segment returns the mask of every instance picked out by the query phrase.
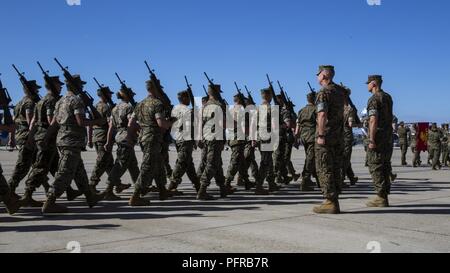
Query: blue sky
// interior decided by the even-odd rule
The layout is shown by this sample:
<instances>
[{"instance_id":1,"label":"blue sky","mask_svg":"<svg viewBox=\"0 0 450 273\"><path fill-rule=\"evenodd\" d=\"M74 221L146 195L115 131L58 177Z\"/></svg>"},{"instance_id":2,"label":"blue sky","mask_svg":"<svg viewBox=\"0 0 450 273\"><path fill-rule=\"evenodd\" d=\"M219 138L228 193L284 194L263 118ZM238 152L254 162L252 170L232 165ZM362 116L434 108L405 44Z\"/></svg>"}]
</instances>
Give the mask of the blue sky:
<instances>
[{"instance_id":1,"label":"blue sky","mask_svg":"<svg viewBox=\"0 0 450 273\"><path fill-rule=\"evenodd\" d=\"M319 1L255 0L167 0L163 1L119 0L81 0L81 6L68 6L65 0L3 0L0 4L1 45L0 52L0 73L14 100L18 101L22 95L20 84L10 64L14 63L25 72L27 77L42 82L42 76L36 64L38 60L53 74L61 73L52 58L57 57L75 73L80 73L89 83L86 89L95 96L96 84L91 80L94 76L115 90L120 86L113 74L117 71L138 94L138 100L145 96L144 82L149 77L142 61L149 60L175 104L176 93L185 87L183 76L187 75L191 81L196 95L203 95L202 84L207 84L202 74L205 70L217 82L222 84L227 100L234 94L234 81L248 86L259 100L259 89L266 86L265 74L269 73L274 80L280 80L299 108L304 105L308 80L318 89L315 74L318 64L334 64L337 71L336 82L342 81L353 89L353 99L358 108L363 109L370 95L364 83L368 74L384 74L385 88L395 99L395 111L399 119L407 121L450 121L450 91L446 79L450 78L450 1L382 0L381 6L369 6L365 0L323 0Z\"/></svg>"}]
</instances>

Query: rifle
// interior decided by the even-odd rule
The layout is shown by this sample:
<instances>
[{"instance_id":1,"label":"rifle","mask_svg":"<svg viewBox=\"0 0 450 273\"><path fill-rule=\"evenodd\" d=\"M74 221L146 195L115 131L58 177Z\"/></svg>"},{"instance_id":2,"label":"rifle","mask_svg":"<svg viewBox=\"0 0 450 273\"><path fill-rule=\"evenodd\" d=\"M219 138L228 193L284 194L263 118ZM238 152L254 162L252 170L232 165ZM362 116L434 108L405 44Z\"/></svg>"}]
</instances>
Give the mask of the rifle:
<instances>
[{"instance_id":1,"label":"rifle","mask_svg":"<svg viewBox=\"0 0 450 273\"><path fill-rule=\"evenodd\" d=\"M4 124L6 125L10 125L14 124L14 123L10 110L10 104L12 100L7 89L3 87L3 84L0 78L0 107L3 111Z\"/></svg>"},{"instance_id":2,"label":"rifle","mask_svg":"<svg viewBox=\"0 0 450 273\"><path fill-rule=\"evenodd\" d=\"M308 85L310 89L311 93L316 93L315 89L313 88L312 87L310 83L311 82L307 82Z\"/></svg>"},{"instance_id":3,"label":"rifle","mask_svg":"<svg viewBox=\"0 0 450 273\"><path fill-rule=\"evenodd\" d=\"M250 104L255 105L256 105L256 104L252 96L250 91L249 90L245 84L245 88L248 96L247 97L247 98L250 103Z\"/></svg>"},{"instance_id":4,"label":"rifle","mask_svg":"<svg viewBox=\"0 0 450 273\"><path fill-rule=\"evenodd\" d=\"M268 74L266 74L267 79L269 84L269 88L271 92L275 105L279 106L273 85Z\"/></svg>"},{"instance_id":5,"label":"rifle","mask_svg":"<svg viewBox=\"0 0 450 273\"><path fill-rule=\"evenodd\" d=\"M68 67L64 67L58 60L57 58L54 58L55 61L62 70L65 78L68 84L70 84L72 88L71 91L77 96L82 99L83 103L85 106L87 111L90 118L91 119L98 119L102 118L100 113L99 113L94 105L94 100L92 96L86 91L84 91L82 86L76 83L72 75L68 70Z\"/></svg>"},{"instance_id":6,"label":"rifle","mask_svg":"<svg viewBox=\"0 0 450 273\"><path fill-rule=\"evenodd\" d=\"M121 85L121 89L124 90L128 90L130 94L134 94L134 93L131 88L129 88L126 84L126 82L121 79L118 73L115 73L115 74ZM130 101L130 103L134 108L137 104L134 98L134 95L130 95L129 99Z\"/></svg>"},{"instance_id":7,"label":"rifle","mask_svg":"<svg viewBox=\"0 0 450 273\"><path fill-rule=\"evenodd\" d=\"M97 79L94 77L93 79L97 84L99 88L99 91L107 101L107 103L111 108L111 109L115 107L116 105L113 101L110 95L111 94L113 93L109 87L99 83Z\"/></svg>"},{"instance_id":8,"label":"rifle","mask_svg":"<svg viewBox=\"0 0 450 273\"><path fill-rule=\"evenodd\" d=\"M205 94L206 97L209 97L209 95L205 86L204 84L203 87Z\"/></svg>"},{"instance_id":9,"label":"rifle","mask_svg":"<svg viewBox=\"0 0 450 273\"><path fill-rule=\"evenodd\" d=\"M157 92L157 98L160 99L166 109L171 113L171 112L174 107L171 102L169 98L165 92L164 93L163 88L160 83L160 82L157 77L153 70L150 67L147 61L144 62L149 72L150 76L150 80L155 84Z\"/></svg>"},{"instance_id":10,"label":"rifle","mask_svg":"<svg viewBox=\"0 0 450 273\"><path fill-rule=\"evenodd\" d=\"M210 86L213 88L216 93L217 94L218 94L219 101L226 106L228 106L229 105L227 101L221 96L221 94L220 90L216 90L215 88L215 84L214 83L209 77L205 71L204 74L208 81Z\"/></svg>"},{"instance_id":11,"label":"rifle","mask_svg":"<svg viewBox=\"0 0 450 273\"><path fill-rule=\"evenodd\" d=\"M17 73L24 88L30 92L32 96L32 100L36 103L40 101L40 97L38 91L39 90L34 90L35 88L29 84L29 81L24 77L25 73L21 73L14 64L12 66ZM35 91L34 92L34 93L31 92Z\"/></svg>"},{"instance_id":12,"label":"rifle","mask_svg":"<svg viewBox=\"0 0 450 273\"><path fill-rule=\"evenodd\" d=\"M57 89L54 82L51 77L50 77L48 73L50 71L44 69L40 63L39 60L37 63L44 76L45 83L50 87L51 91L54 95L58 95L59 97L60 90Z\"/></svg>"},{"instance_id":13,"label":"rifle","mask_svg":"<svg viewBox=\"0 0 450 273\"><path fill-rule=\"evenodd\" d=\"M281 91L281 97L283 101L286 106L286 107L293 117L295 117L296 116L295 109L294 110L295 105L290 100L287 95L279 81L277 81L278 84Z\"/></svg>"},{"instance_id":14,"label":"rifle","mask_svg":"<svg viewBox=\"0 0 450 273\"><path fill-rule=\"evenodd\" d=\"M185 79L187 87L187 91L189 96L190 102L192 106L191 117L191 137L193 141L195 137L195 123L195 100L192 89L192 85L189 82L187 76L185 76ZM195 143L194 148L197 149L197 145Z\"/></svg>"},{"instance_id":15,"label":"rifle","mask_svg":"<svg viewBox=\"0 0 450 273\"><path fill-rule=\"evenodd\" d=\"M347 97L349 105L351 106L355 113L355 123L358 125L362 124L361 123L361 121L358 115L358 111L351 98L350 95ZM340 86L345 89L349 89L350 88L346 87L341 81Z\"/></svg>"},{"instance_id":16,"label":"rifle","mask_svg":"<svg viewBox=\"0 0 450 273\"><path fill-rule=\"evenodd\" d=\"M238 86L236 82L234 82L236 88L238 93L238 95L241 99L243 104L244 109L246 107L245 98L244 94L242 93L240 88Z\"/></svg>"}]
</instances>

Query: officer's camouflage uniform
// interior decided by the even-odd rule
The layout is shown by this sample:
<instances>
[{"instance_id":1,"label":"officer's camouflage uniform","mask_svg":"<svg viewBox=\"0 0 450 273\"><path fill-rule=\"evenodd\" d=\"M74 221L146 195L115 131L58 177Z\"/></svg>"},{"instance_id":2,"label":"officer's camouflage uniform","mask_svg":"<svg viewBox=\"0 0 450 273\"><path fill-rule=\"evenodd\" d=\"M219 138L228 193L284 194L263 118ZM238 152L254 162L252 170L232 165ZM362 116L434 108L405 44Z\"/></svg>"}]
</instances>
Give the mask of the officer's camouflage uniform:
<instances>
[{"instance_id":1,"label":"officer's camouflage uniform","mask_svg":"<svg viewBox=\"0 0 450 273\"><path fill-rule=\"evenodd\" d=\"M413 154L413 167L417 167L421 165L420 151L417 148L417 140L418 134L417 129L415 132L411 134L411 151Z\"/></svg>"},{"instance_id":2,"label":"officer's camouflage uniform","mask_svg":"<svg viewBox=\"0 0 450 273\"><path fill-rule=\"evenodd\" d=\"M11 192L8 184L6 180L3 175L3 171L0 163L0 202L4 202L7 211L11 215L18 211L21 205L21 201L15 197L11 195Z\"/></svg>"},{"instance_id":3,"label":"officer's camouflage uniform","mask_svg":"<svg viewBox=\"0 0 450 273\"><path fill-rule=\"evenodd\" d=\"M448 166L449 158L449 138L450 134L447 127L445 126L443 126L442 131L442 164L447 167Z\"/></svg>"},{"instance_id":4,"label":"officer's camouflage uniform","mask_svg":"<svg viewBox=\"0 0 450 273\"><path fill-rule=\"evenodd\" d=\"M442 143L441 142L442 134L440 130L435 126L433 126L428 135L428 139L430 147L429 146L432 156L432 167L435 171L438 167L439 169L441 168L440 157Z\"/></svg>"},{"instance_id":5,"label":"officer's camouflage uniform","mask_svg":"<svg viewBox=\"0 0 450 273\"><path fill-rule=\"evenodd\" d=\"M41 101L37 103L34 113L35 124L36 130L34 135L34 139L37 148L36 159L26 182L27 187L26 190L26 194L31 194L42 185L48 185L48 175L49 171L55 177L58 166L59 156L56 145L56 136L46 142L45 139L49 125L48 118L53 116L56 104L59 99L58 97L49 92Z\"/></svg>"},{"instance_id":6,"label":"officer's camouflage uniform","mask_svg":"<svg viewBox=\"0 0 450 273\"><path fill-rule=\"evenodd\" d=\"M317 177L315 165L315 153L314 149L315 143L315 138L317 122L316 108L313 104L309 104L299 111L297 125L300 129L300 138L305 150L305 159L304 168L302 174L302 187L309 186L312 184L311 176Z\"/></svg>"},{"instance_id":7,"label":"officer's camouflage uniform","mask_svg":"<svg viewBox=\"0 0 450 273\"><path fill-rule=\"evenodd\" d=\"M27 114L34 114L34 109L36 104L30 96L26 96L14 107L14 121L16 125L16 133L15 135L16 143L19 147L18 159L16 163L15 168L9 181L9 185L12 192L14 193L20 182L23 180L30 170L35 158L36 151L35 144L27 141L29 134L29 128L30 124L28 123L26 118Z\"/></svg>"},{"instance_id":8,"label":"officer's camouflage uniform","mask_svg":"<svg viewBox=\"0 0 450 273\"><path fill-rule=\"evenodd\" d=\"M263 188L264 181L267 180L269 187L269 191L275 191L280 189L275 182L275 178L273 160L273 151L277 144L271 142L272 120L272 114L271 105L264 102L258 109L258 126L263 124L267 124L267 132L263 132L266 130L259 128L258 130L259 134L258 138L259 142L259 147L261 159L258 176L256 183L257 190ZM263 149L263 145L270 146L268 145L273 145L271 149ZM267 90L263 89L262 92L268 92Z\"/></svg>"},{"instance_id":9,"label":"officer's camouflage uniform","mask_svg":"<svg viewBox=\"0 0 450 273\"><path fill-rule=\"evenodd\" d=\"M130 144L127 140L129 119L133 116L133 107L131 104L124 102L120 102L112 111L111 118L112 126L116 133L115 141L117 145L116 159L108 177L107 183L109 188L113 186L119 186L121 182L121 178L128 169L133 183L136 183L139 176L139 170L138 163L135 152L135 145L138 139L132 139Z\"/></svg>"},{"instance_id":10,"label":"officer's camouflage uniform","mask_svg":"<svg viewBox=\"0 0 450 273\"><path fill-rule=\"evenodd\" d=\"M107 151L104 147L107 141L108 127L108 123L111 116L111 107L107 103L103 102L99 102L96 106L97 111L100 113L102 120L101 124L93 127L93 141L97 154L96 163L92 172L90 180L90 185L94 187L98 185L101 180L101 176L106 172L109 176L112 169L114 165L114 161L112 151Z\"/></svg>"},{"instance_id":11,"label":"officer's camouflage uniform","mask_svg":"<svg viewBox=\"0 0 450 273\"><path fill-rule=\"evenodd\" d=\"M409 145L408 141L408 137L409 129L407 128L403 125L398 128L397 132L399 139L399 143L401 150L401 164L404 166L408 165L407 164L406 160L406 156Z\"/></svg>"},{"instance_id":12,"label":"officer's camouflage uniform","mask_svg":"<svg viewBox=\"0 0 450 273\"><path fill-rule=\"evenodd\" d=\"M288 174L291 175L294 180L296 180L300 177L296 173L292 160L292 152L295 141L294 133L293 133L292 129L288 129L287 132L287 140L285 146L285 151L283 159L284 163L285 162ZM295 117L291 116L291 120L296 120Z\"/></svg>"},{"instance_id":13,"label":"officer's camouflage uniform","mask_svg":"<svg viewBox=\"0 0 450 273\"><path fill-rule=\"evenodd\" d=\"M315 153L316 169L321 188L324 196L328 200L337 201L341 190L343 158L343 135L344 113L345 90L341 86L331 83L327 86L323 87L317 96L316 107L317 113L324 112L327 114L327 122L325 126L325 145L321 145L315 144Z\"/></svg>"},{"instance_id":14,"label":"officer's camouflage uniform","mask_svg":"<svg viewBox=\"0 0 450 273\"><path fill-rule=\"evenodd\" d=\"M390 194L391 182L391 168L390 163L392 152L391 152L393 144L392 140L393 102L390 95L381 90L380 93L374 95L369 99L367 109L369 118L373 116L377 117L378 122L378 126L375 138L376 149L369 149L368 154L369 168L374 184L378 196L385 198Z\"/></svg>"},{"instance_id":15,"label":"officer's camouflage uniform","mask_svg":"<svg viewBox=\"0 0 450 273\"><path fill-rule=\"evenodd\" d=\"M256 180L258 176L258 165L256 161L255 152L255 146L254 148L251 141L247 141L244 148L244 163L243 161L244 168L242 176L240 173L240 180L241 178L245 184L245 182L249 183L249 177L248 173L249 169L253 178Z\"/></svg>"},{"instance_id":16,"label":"officer's camouflage uniform","mask_svg":"<svg viewBox=\"0 0 450 273\"><path fill-rule=\"evenodd\" d=\"M193 110L184 105L180 105L180 106L174 109L171 115L176 118L177 122L173 125L178 129L175 137L178 156L174 167L171 179L171 184L168 190L175 190L182 181L182 177L186 174L198 192L199 187L199 183L194 164L192 155L194 147L194 141L190 135L186 135L184 128L189 128L186 126L190 126L192 131L194 129L191 124L191 118Z\"/></svg>"}]
</instances>

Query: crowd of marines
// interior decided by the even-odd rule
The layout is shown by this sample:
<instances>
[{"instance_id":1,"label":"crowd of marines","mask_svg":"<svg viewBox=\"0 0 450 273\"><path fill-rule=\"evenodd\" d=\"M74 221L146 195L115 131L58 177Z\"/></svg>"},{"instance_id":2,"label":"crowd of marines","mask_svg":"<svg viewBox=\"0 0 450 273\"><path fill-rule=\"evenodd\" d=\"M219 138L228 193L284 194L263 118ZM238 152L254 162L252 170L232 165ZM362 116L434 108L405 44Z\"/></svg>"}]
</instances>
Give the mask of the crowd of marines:
<instances>
[{"instance_id":1,"label":"crowd of marines","mask_svg":"<svg viewBox=\"0 0 450 273\"><path fill-rule=\"evenodd\" d=\"M252 98L239 93L233 97L234 107L230 109L221 95L221 86L210 81L206 95L202 100L200 124L178 122L198 113L191 103L189 89L178 93L179 107L167 107L160 98L162 86L156 76L146 82L147 98L136 104L132 89L123 84L117 94L118 104L111 103L113 92L105 92L101 85L98 94L100 100L95 107L99 115L87 118L87 105L76 93L86 84L79 75L72 75L63 83L58 76L47 77L45 87L47 92L42 99L35 95L41 87L33 80L24 84L25 97L14 107L14 125L1 125L0 130L9 132L10 145L19 147L17 163L9 181L5 180L0 166L0 196L9 213L14 214L22 207L42 207L43 214L66 213L68 209L56 201L65 193L68 201L84 195L90 208L102 200L113 201L122 200L118 195L133 185L122 183L121 179L128 170L135 189L129 201L129 206L147 206L151 203L145 196L150 192L158 192L160 201L183 194L178 188L185 173L197 193L197 199L207 201L216 198L207 191L213 178L219 189L221 199L234 194L239 186L253 191L257 195L266 195L280 190L282 186L301 179L300 191L313 191L317 183L324 196L324 203L313 208L314 213L340 214L339 197L343 189L359 182L351 167L352 148L354 144L353 128L361 126L356 109L350 101L351 89L334 82L335 70L332 65L319 66L317 76L321 89L307 94L307 105L297 113L289 112L285 101L275 93L272 85L261 90L261 105L256 105ZM395 176L392 172L391 160L393 151L393 101L391 96L382 89L382 75L370 75L367 82L370 97L367 108L368 116L364 123L368 130L367 141L367 162L377 194L366 203L370 207L389 207L388 196ZM249 126L251 122L246 115L243 127L236 121L234 126L227 128L226 121L219 123L209 122L217 118L217 109L230 112L235 119L240 111L247 106L254 106L259 124L266 124L268 128L279 128L276 143L273 149L262 149L262 145L271 143L271 134L258 133L257 138L250 138ZM434 168L441 168L439 158L442 153L442 164L448 165L448 126L441 131L434 124L429 132L430 152ZM303 172L298 175L291 160L292 149L299 143L303 144L306 153ZM401 123L398 130L402 155L402 165L406 164L406 151L415 136ZM96 150L97 158L92 174L88 177L81 154L86 145ZM232 151L228 170L224 174L222 154L227 144ZM169 145L176 144L177 160L172 169L169 163ZM198 141L183 133L188 125L192 131L200 130L202 138ZM34 200L33 193L42 186L46 193L46 201ZM201 148L201 160L196 170L193 151ZM104 173L107 177L106 189L100 192L97 187ZM139 166L135 151L137 145L143 150L143 160ZM15 191L25 178L25 193L20 197ZM241 133L245 138L225 138L227 129L233 131L235 136ZM420 165L420 157L413 146L414 166ZM276 119L270 115L275 104L280 110ZM259 149L261 160L258 165L255 154ZM67 88L66 95L60 96L64 84ZM170 134L172 127L177 127L175 136ZM53 183L49 183L49 174L54 177ZM115 157L112 149L117 146ZM71 187L73 180L77 189ZM350 185L344 182L347 176Z\"/></svg>"}]
</instances>

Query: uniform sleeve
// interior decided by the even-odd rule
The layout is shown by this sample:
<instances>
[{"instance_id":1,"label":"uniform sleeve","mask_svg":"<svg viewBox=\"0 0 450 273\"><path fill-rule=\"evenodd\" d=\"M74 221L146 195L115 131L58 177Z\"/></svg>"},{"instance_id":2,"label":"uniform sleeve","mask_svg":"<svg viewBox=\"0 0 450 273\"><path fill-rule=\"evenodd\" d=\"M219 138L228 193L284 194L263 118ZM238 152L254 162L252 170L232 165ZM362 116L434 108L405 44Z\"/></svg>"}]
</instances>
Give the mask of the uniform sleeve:
<instances>
[{"instance_id":1,"label":"uniform sleeve","mask_svg":"<svg viewBox=\"0 0 450 273\"><path fill-rule=\"evenodd\" d=\"M32 100L28 100L24 103L23 108L26 114L33 114L34 112L35 104Z\"/></svg>"},{"instance_id":2,"label":"uniform sleeve","mask_svg":"<svg viewBox=\"0 0 450 273\"><path fill-rule=\"evenodd\" d=\"M328 96L325 91L320 91L317 97L316 104L316 109L317 113L323 112L326 113L328 112L328 105L329 101Z\"/></svg>"},{"instance_id":3,"label":"uniform sleeve","mask_svg":"<svg viewBox=\"0 0 450 273\"><path fill-rule=\"evenodd\" d=\"M286 108L283 112L282 116L283 120L285 123L289 123L291 120L291 115L289 111L288 112Z\"/></svg>"},{"instance_id":4,"label":"uniform sleeve","mask_svg":"<svg viewBox=\"0 0 450 273\"><path fill-rule=\"evenodd\" d=\"M301 120L303 109L299 111L298 116L296 123L299 125L301 124Z\"/></svg>"},{"instance_id":5,"label":"uniform sleeve","mask_svg":"<svg viewBox=\"0 0 450 273\"><path fill-rule=\"evenodd\" d=\"M369 100L367 108L368 115L369 117L373 116L377 116L378 114L378 108L379 110L377 99L376 101L375 97L373 97Z\"/></svg>"},{"instance_id":6,"label":"uniform sleeve","mask_svg":"<svg viewBox=\"0 0 450 273\"><path fill-rule=\"evenodd\" d=\"M158 103L153 107L155 107L154 110L154 115L155 119L164 119L165 117L165 113L164 108L162 104L163 103Z\"/></svg>"},{"instance_id":7,"label":"uniform sleeve","mask_svg":"<svg viewBox=\"0 0 450 273\"><path fill-rule=\"evenodd\" d=\"M46 115L49 117L53 116L55 111L56 103L54 102L49 102L46 106Z\"/></svg>"},{"instance_id":8,"label":"uniform sleeve","mask_svg":"<svg viewBox=\"0 0 450 273\"><path fill-rule=\"evenodd\" d=\"M80 115L84 116L85 114L85 107L81 99L76 99L74 102L73 106L73 110L75 115Z\"/></svg>"}]
</instances>

